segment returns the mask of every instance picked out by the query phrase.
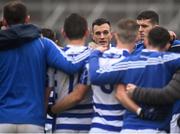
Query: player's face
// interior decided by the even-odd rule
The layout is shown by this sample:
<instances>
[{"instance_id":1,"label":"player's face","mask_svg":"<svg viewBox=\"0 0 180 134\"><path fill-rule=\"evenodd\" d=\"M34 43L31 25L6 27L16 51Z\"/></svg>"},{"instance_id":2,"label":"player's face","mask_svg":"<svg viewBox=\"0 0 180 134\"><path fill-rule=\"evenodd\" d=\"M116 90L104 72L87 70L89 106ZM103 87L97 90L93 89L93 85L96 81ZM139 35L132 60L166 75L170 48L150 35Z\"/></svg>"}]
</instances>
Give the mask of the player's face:
<instances>
[{"instance_id":1,"label":"player's face","mask_svg":"<svg viewBox=\"0 0 180 134\"><path fill-rule=\"evenodd\" d=\"M104 45L108 46L110 43L112 36L111 30L110 26L106 23L105 24L99 25L94 25L92 33L92 37L95 43L99 45Z\"/></svg>"},{"instance_id":2,"label":"player's face","mask_svg":"<svg viewBox=\"0 0 180 134\"><path fill-rule=\"evenodd\" d=\"M151 23L151 20L149 19L145 19L143 20L137 20L137 22L139 26L139 36L141 40L144 40L147 36L149 32L155 25Z\"/></svg>"}]
</instances>

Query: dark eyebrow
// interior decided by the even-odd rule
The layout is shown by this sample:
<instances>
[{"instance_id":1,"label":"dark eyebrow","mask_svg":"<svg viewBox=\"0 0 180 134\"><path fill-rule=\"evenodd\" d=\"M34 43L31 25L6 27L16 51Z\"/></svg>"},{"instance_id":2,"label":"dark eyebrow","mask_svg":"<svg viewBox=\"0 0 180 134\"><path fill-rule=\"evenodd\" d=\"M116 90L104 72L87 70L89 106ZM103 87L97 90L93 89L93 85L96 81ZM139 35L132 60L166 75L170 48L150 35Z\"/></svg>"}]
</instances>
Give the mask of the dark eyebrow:
<instances>
[{"instance_id":1,"label":"dark eyebrow","mask_svg":"<svg viewBox=\"0 0 180 134\"><path fill-rule=\"evenodd\" d=\"M99 31L95 32L95 34L102 34L100 33L106 34L110 32L107 30L105 30L101 32Z\"/></svg>"}]
</instances>

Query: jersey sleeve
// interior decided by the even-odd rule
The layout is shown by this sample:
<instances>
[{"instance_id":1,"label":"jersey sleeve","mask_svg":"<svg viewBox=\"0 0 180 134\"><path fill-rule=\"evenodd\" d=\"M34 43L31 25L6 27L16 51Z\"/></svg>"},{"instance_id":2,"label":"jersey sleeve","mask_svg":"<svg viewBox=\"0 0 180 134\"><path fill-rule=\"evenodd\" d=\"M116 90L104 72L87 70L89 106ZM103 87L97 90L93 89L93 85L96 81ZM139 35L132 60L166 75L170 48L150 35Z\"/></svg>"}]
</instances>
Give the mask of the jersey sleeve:
<instances>
[{"instance_id":1,"label":"jersey sleeve","mask_svg":"<svg viewBox=\"0 0 180 134\"><path fill-rule=\"evenodd\" d=\"M108 66L110 67L105 66L100 68L99 63L99 58L102 54L101 52L96 50L97 51L95 51L90 55L89 59L90 69L89 67L90 77L91 83L95 85L113 84L116 84L121 82L121 80L125 74L125 72L123 68L120 69L118 64L117 64L113 66Z\"/></svg>"},{"instance_id":2,"label":"jersey sleeve","mask_svg":"<svg viewBox=\"0 0 180 134\"><path fill-rule=\"evenodd\" d=\"M86 53L82 53L82 56L80 60L73 60L77 58L73 57L75 58L68 58L65 53L56 46L56 44L51 41L47 39L44 39L42 44L44 47L46 52L45 55L46 53L47 62L49 66L54 67L60 70L65 72L66 73L71 75L72 74L76 73L81 70L85 63L85 61L88 57L90 52L90 50L86 50L88 51ZM78 56L80 56L79 54Z\"/></svg>"}]
</instances>

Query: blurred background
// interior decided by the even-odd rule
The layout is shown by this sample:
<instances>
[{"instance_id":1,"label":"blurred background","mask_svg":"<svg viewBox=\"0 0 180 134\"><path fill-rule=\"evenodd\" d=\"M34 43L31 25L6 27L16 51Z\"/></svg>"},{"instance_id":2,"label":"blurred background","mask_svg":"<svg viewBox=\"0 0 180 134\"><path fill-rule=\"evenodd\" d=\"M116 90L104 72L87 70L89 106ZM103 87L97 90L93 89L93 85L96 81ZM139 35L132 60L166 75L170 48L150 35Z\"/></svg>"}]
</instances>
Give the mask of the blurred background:
<instances>
[{"instance_id":1,"label":"blurred background","mask_svg":"<svg viewBox=\"0 0 180 134\"><path fill-rule=\"evenodd\" d=\"M165 27L169 30L170 30L174 31L177 35L180 40L180 0L21 0L26 3L27 7L28 7L29 13L31 16L31 21L37 25L41 27L46 27L52 29L57 32L59 33L60 29L62 28L65 17L74 12L80 14L85 17L88 21L89 27L90 28L93 20L99 17L104 17L110 20L113 27L117 22L118 20L124 17L136 19L136 17L141 11L146 10L154 10L159 14L160 18L160 25ZM11 0L0 0L0 15L2 18L2 9L3 5L9 1Z\"/></svg>"}]
</instances>

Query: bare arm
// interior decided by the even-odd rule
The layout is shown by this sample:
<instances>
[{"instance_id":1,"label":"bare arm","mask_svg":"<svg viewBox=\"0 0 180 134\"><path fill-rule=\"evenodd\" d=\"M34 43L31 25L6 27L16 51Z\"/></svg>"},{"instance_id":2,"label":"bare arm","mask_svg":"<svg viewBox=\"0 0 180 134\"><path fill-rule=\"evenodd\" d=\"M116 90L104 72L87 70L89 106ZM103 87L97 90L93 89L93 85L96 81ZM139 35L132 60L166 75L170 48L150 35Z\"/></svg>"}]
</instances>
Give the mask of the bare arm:
<instances>
[{"instance_id":1,"label":"bare arm","mask_svg":"<svg viewBox=\"0 0 180 134\"><path fill-rule=\"evenodd\" d=\"M53 113L57 114L58 112L58 114L63 112L68 109L71 108L80 102L85 96L89 88L88 86L81 84L77 84L75 88L74 90L73 88L73 91L62 99L61 100L57 100L55 105L51 107L53 108L51 109Z\"/></svg>"},{"instance_id":2,"label":"bare arm","mask_svg":"<svg viewBox=\"0 0 180 134\"><path fill-rule=\"evenodd\" d=\"M125 85L121 84L118 84L117 88L116 89L116 96L115 94L116 97L125 108L135 113L137 113L137 112L140 107L127 95Z\"/></svg>"}]
</instances>

